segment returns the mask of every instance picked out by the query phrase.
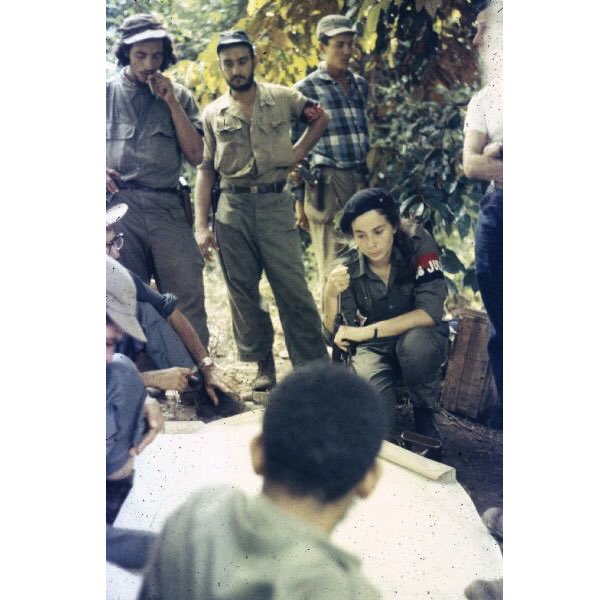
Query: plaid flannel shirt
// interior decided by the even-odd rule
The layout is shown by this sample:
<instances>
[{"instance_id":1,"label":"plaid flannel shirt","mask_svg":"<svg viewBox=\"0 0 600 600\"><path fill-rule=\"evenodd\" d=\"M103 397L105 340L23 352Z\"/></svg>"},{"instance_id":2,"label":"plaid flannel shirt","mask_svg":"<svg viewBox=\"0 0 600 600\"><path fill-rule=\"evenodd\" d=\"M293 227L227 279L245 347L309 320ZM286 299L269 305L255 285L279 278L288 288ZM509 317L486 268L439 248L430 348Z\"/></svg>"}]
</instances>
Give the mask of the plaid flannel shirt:
<instances>
[{"instance_id":1,"label":"plaid flannel shirt","mask_svg":"<svg viewBox=\"0 0 600 600\"><path fill-rule=\"evenodd\" d=\"M309 158L312 166L328 166L340 168L353 168L361 166L365 161L369 148L369 139L367 115L368 84L364 78L348 70L349 94L345 94L338 83L333 79L321 65L316 71L294 85L294 87L308 97L319 102L320 106L328 112L331 118L327 128L312 150ZM293 127L292 138L294 143L300 138L307 126L298 121Z\"/></svg>"}]
</instances>

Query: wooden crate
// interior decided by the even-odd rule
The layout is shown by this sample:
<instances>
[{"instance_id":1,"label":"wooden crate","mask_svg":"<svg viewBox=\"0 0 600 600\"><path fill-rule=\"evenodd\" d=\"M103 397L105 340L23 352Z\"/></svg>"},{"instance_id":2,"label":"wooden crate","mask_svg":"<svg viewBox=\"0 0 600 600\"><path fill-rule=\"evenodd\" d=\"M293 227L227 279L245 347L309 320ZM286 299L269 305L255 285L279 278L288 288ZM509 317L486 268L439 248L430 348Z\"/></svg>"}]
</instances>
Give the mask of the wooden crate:
<instances>
[{"instance_id":1,"label":"wooden crate","mask_svg":"<svg viewBox=\"0 0 600 600\"><path fill-rule=\"evenodd\" d=\"M498 396L490 366L487 350L489 331L489 323L486 313L470 309L463 309L458 319L458 330L451 351L442 390L441 404L448 411L480 421L487 422L498 404Z\"/></svg>"}]
</instances>

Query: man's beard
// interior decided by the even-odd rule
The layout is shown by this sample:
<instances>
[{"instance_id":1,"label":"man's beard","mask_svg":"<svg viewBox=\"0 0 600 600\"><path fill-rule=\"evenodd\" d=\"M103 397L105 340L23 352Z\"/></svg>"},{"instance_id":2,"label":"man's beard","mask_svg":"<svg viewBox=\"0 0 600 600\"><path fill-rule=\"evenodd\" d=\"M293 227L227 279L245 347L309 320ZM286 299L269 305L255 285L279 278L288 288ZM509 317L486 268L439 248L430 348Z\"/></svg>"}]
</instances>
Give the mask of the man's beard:
<instances>
[{"instance_id":1,"label":"man's beard","mask_svg":"<svg viewBox=\"0 0 600 600\"><path fill-rule=\"evenodd\" d=\"M243 92L249 90L254 84L254 72L252 72L246 81L242 84L234 84L232 80L228 81L229 86L232 91Z\"/></svg>"}]
</instances>

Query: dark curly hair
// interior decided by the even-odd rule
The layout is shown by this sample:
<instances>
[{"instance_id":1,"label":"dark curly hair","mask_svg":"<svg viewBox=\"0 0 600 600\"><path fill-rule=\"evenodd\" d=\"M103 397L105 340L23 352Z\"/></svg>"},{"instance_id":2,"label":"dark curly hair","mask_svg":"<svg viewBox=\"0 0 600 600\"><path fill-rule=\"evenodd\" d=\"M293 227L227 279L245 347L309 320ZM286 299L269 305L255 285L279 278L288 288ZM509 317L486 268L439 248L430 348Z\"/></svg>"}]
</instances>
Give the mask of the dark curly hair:
<instances>
[{"instance_id":1,"label":"dark curly hair","mask_svg":"<svg viewBox=\"0 0 600 600\"><path fill-rule=\"evenodd\" d=\"M317 361L296 370L289 375L272 391L264 415L262 437L264 451L266 481L284 486L290 493L299 496L311 496L323 502L332 502L342 497L360 482L374 463L383 439L386 425L381 398L370 384L350 370L327 362Z\"/></svg>"},{"instance_id":2,"label":"dark curly hair","mask_svg":"<svg viewBox=\"0 0 600 600\"><path fill-rule=\"evenodd\" d=\"M163 61L160 67L160 71L164 71L170 66L177 62L177 58L174 53L172 39L168 36L161 38L163 45ZM129 56L131 48L136 44L127 44L123 42L116 42L113 47L113 51L117 59L120 66L125 66L129 65Z\"/></svg>"}]
</instances>

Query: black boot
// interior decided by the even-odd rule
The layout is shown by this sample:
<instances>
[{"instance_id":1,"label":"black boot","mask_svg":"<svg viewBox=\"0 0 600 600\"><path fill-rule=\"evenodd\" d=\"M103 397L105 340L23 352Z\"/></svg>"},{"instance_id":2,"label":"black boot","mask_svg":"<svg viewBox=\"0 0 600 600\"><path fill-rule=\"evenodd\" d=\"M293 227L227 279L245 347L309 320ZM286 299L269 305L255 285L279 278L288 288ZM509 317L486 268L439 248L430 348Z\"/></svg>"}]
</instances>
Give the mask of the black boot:
<instances>
[{"instance_id":1,"label":"black boot","mask_svg":"<svg viewBox=\"0 0 600 600\"><path fill-rule=\"evenodd\" d=\"M416 433L437 439L441 441L442 437L435 421L435 415L434 410L426 407L413 407L413 411L415 424L415 429Z\"/></svg>"},{"instance_id":2,"label":"black boot","mask_svg":"<svg viewBox=\"0 0 600 600\"><path fill-rule=\"evenodd\" d=\"M257 391L266 391L272 389L276 383L276 375L274 359L272 351L269 351L269 353L265 359L261 361L258 361L258 371L257 376L254 380L251 385L252 390Z\"/></svg>"}]
</instances>

